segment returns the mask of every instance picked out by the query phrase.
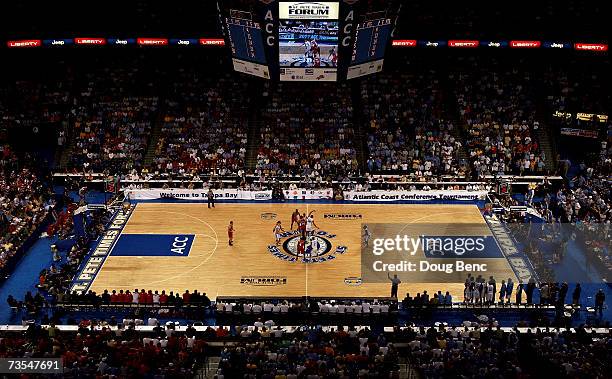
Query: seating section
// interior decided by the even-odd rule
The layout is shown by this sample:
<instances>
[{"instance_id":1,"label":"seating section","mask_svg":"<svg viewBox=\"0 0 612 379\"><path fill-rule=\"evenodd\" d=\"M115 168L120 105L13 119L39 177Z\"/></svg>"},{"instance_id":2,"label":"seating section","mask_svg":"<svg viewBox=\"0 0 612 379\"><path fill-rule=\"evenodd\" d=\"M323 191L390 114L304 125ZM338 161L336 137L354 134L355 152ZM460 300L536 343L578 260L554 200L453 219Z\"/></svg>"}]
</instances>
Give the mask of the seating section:
<instances>
[{"instance_id":1,"label":"seating section","mask_svg":"<svg viewBox=\"0 0 612 379\"><path fill-rule=\"evenodd\" d=\"M157 115L159 99L157 95L144 94L139 88L152 83L140 83L137 68L106 72L109 78L96 72L90 73L80 80L80 91L75 101L76 105L73 110L74 144L69 164L74 170L89 172L99 172L108 171L113 174L127 172L133 169L141 170L150 134Z\"/></svg>"},{"instance_id":2,"label":"seating section","mask_svg":"<svg viewBox=\"0 0 612 379\"><path fill-rule=\"evenodd\" d=\"M367 170L372 173L388 173L408 175L414 180L428 180L441 175L464 175L464 170L459 164L458 155L462 145L455 133L453 121L445 120L444 97L439 78L433 70L424 75L403 73L385 73L365 79L361 86L361 97L364 104L362 111L367 135Z\"/></svg>"},{"instance_id":3,"label":"seating section","mask_svg":"<svg viewBox=\"0 0 612 379\"><path fill-rule=\"evenodd\" d=\"M344 84L317 84L317 86L296 87L289 84L280 83L272 92L266 109L262 113L260 143L257 159L256 170L258 174L266 176L273 175L301 175L315 181L326 179L341 179L355 172L358 167L354 143L353 110L348 86Z\"/></svg>"},{"instance_id":4,"label":"seating section","mask_svg":"<svg viewBox=\"0 0 612 379\"><path fill-rule=\"evenodd\" d=\"M37 162L30 156L19 159L9 145L0 145L0 278L4 279L11 271L16 262L25 254L25 250L30 247L27 242L32 234L42 223L47 215L54 207L55 203L37 173Z\"/></svg>"},{"instance_id":5,"label":"seating section","mask_svg":"<svg viewBox=\"0 0 612 379\"><path fill-rule=\"evenodd\" d=\"M183 71L172 85L171 91L166 101L162 119L161 135L156 148L154 167L157 171L183 175L190 174L194 175L198 173L227 175L234 174L244 169L247 143L248 121L248 90L245 82L229 74L214 78L207 75L201 75L193 72Z\"/></svg>"},{"instance_id":6,"label":"seating section","mask_svg":"<svg viewBox=\"0 0 612 379\"><path fill-rule=\"evenodd\" d=\"M475 58L469 58L464 64L473 68L469 71L454 73L455 88L458 110L466 126L467 138L466 145L472 166L477 176L490 175L544 173L545 159L553 157L545 157L540 150L537 132L541 123L536 119L534 84L535 77L533 73L521 71L517 68L496 69L494 65L489 66L479 65Z\"/></svg>"}]
</instances>

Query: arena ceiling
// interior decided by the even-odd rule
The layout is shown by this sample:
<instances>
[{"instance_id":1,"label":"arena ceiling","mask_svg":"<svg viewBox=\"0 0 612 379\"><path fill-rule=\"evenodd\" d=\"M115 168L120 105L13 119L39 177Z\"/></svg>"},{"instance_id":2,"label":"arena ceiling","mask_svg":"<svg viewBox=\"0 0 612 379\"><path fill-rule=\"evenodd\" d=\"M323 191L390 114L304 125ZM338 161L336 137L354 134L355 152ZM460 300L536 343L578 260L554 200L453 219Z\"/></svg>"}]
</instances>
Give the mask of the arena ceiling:
<instances>
[{"instance_id":1,"label":"arena ceiling","mask_svg":"<svg viewBox=\"0 0 612 379\"><path fill-rule=\"evenodd\" d=\"M398 33L397 38L438 39L469 38L510 39L514 38L589 39L607 39L606 21L609 16L609 2L593 0L517 0L510 2L467 3L463 2L433 2L429 0L402 1ZM216 1L209 0L195 1L182 0L167 2L110 0L102 2L87 2L72 0L57 2L37 2L17 0L4 3L0 18L0 29L5 39L41 37L60 38L85 33L90 35L107 36L111 34L133 35L134 34L166 35L171 34L176 37L201 36L219 37L216 19ZM369 2L372 8L384 8L390 1L376 0L357 0Z\"/></svg>"}]
</instances>

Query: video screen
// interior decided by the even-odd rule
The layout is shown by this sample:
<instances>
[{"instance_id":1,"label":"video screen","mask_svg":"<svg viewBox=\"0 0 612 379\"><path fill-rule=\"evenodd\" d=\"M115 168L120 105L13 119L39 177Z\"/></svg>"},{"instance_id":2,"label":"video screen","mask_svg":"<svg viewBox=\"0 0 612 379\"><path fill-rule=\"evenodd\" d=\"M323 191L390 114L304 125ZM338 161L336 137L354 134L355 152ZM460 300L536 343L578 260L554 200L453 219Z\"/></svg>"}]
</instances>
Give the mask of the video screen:
<instances>
[{"instance_id":1,"label":"video screen","mask_svg":"<svg viewBox=\"0 0 612 379\"><path fill-rule=\"evenodd\" d=\"M338 21L285 20L281 20L279 27L279 61L281 67L295 67L310 68L312 67L333 68L337 67L338 35Z\"/></svg>"}]
</instances>

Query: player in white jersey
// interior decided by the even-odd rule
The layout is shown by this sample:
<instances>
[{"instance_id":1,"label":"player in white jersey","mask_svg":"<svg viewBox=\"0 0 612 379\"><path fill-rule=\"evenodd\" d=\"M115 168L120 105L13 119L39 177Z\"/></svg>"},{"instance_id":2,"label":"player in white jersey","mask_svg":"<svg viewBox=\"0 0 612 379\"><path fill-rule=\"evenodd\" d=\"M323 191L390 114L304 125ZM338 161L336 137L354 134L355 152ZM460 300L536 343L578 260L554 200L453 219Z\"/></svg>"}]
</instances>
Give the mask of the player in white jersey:
<instances>
[{"instance_id":1,"label":"player in white jersey","mask_svg":"<svg viewBox=\"0 0 612 379\"><path fill-rule=\"evenodd\" d=\"M318 255L318 252L320 248L320 244L317 238L313 237L309 237L309 243L304 253L304 259L308 259L312 258L313 255L316 256Z\"/></svg>"},{"instance_id":2,"label":"player in white jersey","mask_svg":"<svg viewBox=\"0 0 612 379\"><path fill-rule=\"evenodd\" d=\"M312 50L311 43L309 40L305 40L304 45L304 63L308 63L308 58L311 58L312 56Z\"/></svg>"},{"instance_id":3,"label":"player in white jersey","mask_svg":"<svg viewBox=\"0 0 612 379\"><path fill-rule=\"evenodd\" d=\"M283 234L284 230L282 227L281 221L277 221L277 222L273 230L273 232L275 237L275 241L277 246L279 245L282 237L282 232Z\"/></svg>"},{"instance_id":4,"label":"player in white jersey","mask_svg":"<svg viewBox=\"0 0 612 379\"><path fill-rule=\"evenodd\" d=\"M315 210L311 211L306 219L306 235L308 236L312 236L315 229L315 228L318 229L318 227L314 221L314 211Z\"/></svg>"}]
</instances>

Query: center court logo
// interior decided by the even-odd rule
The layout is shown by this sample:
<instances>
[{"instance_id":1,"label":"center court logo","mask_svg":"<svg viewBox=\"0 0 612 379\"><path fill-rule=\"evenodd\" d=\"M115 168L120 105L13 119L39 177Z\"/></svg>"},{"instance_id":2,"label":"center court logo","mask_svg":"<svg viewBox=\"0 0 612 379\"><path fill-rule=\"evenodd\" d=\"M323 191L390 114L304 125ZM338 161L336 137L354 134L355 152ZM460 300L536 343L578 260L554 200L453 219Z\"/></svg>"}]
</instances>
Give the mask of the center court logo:
<instances>
[{"instance_id":1,"label":"center court logo","mask_svg":"<svg viewBox=\"0 0 612 379\"><path fill-rule=\"evenodd\" d=\"M268 250L271 254L279 259L289 262L299 262L308 264L313 263L320 263L330 261L336 259L338 255L344 254L349 249L345 246L334 246L332 242L336 235L328 233L324 231L318 231L311 236L307 237L304 242L304 252L300 252L299 243L302 235L297 231L289 231L282 234L282 243L278 246L272 244L268 246Z\"/></svg>"}]
</instances>

